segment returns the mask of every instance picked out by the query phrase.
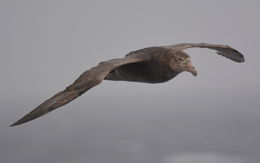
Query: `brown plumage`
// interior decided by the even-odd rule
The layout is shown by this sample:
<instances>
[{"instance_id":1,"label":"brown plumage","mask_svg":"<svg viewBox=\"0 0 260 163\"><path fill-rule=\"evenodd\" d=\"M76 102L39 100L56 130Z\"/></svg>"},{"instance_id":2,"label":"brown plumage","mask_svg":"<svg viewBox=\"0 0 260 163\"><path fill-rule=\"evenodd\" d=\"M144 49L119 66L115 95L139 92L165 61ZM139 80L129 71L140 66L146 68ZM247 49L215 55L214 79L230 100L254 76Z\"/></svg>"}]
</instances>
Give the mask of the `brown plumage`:
<instances>
[{"instance_id":1,"label":"brown plumage","mask_svg":"<svg viewBox=\"0 0 260 163\"><path fill-rule=\"evenodd\" d=\"M124 58L114 59L100 63L96 66L86 71L72 84L65 89L44 102L22 118L10 126L15 126L30 121L50 112L53 110L66 104L78 97L93 87L99 84L104 80L124 81L128 81L150 83L160 83L165 82L173 78L180 73L186 70L196 76L197 72L191 63L189 55L182 51L183 50L189 48L196 47L213 49L217 51L217 53L236 62L244 62L244 58L242 54L236 50L226 45L220 45L200 43L196 44L192 43L183 43L169 46L151 47L146 48L130 52Z\"/></svg>"}]
</instances>

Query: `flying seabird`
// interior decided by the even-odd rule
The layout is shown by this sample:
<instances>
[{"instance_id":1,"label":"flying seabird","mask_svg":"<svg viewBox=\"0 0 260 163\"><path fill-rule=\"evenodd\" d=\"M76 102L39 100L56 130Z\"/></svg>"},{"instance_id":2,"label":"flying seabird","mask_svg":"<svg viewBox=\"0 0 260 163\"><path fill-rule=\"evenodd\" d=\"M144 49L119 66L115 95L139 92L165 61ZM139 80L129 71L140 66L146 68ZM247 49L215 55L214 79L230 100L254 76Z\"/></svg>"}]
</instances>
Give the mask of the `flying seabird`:
<instances>
[{"instance_id":1,"label":"flying seabird","mask_svg":"<svg viewBox=\"0 0 260 163\"><path fill-rule=\"evenodd\" d=\"M123 58L114 59L102 62L81 74L78 79L64 90L59 92L49 99L44 102L22 118L9 126L16 126L35 119L56 109L72 101L93 87L99 84L104 80L123 81L150 83L160 83L168 81L176 76L180 73L186 71L192 73L195 77L198 73L192 64L189 55L182 50L195 47L206 48L216 50L217 54L224 56L236 62L244 62L244 56L238 51L227 45L221 45L201 43L182 43L177 45L164 46L150 47L130 52Z\"/></svg>"}]
</instances>

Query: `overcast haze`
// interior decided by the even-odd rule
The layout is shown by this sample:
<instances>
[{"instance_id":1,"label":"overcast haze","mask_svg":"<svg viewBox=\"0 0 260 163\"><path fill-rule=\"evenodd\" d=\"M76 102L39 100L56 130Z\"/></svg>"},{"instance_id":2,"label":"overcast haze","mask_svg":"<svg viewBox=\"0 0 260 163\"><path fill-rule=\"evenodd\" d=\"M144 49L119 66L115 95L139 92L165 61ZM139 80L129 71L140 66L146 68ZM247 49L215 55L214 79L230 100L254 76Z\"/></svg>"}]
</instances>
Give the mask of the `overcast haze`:
<instances>
[{"instance_id":1,"label":"overcast haze","mask_svg":"<svg viewBox=\"0 0 260 163\"><path fill-rule=\"evenodd\" d=\"M136 0L122 1L118 0L102 1L68 1L46 0L42 1L34 0L0 0L0 72L1 76L0 111L0 163L72 163L194 163L260 163L260 109L260 87L259 44L260 40L259 1L255 0L196 0L146 1ZM181 42L201 42L223 44L229 45L237 49L245 55L246 63L236 63L215 54L213 50L199 49L190 49L186 50L190 55L195 66L198 71L198 76L194 77L189 73L183 73L167 83L157 84L151 84L105 81L74 101L38 119L20 126L10 128L9 125L23 116L44 101L73 82L82 72L102 61L123 56L130 51L150 46L169 45Z\"/></svg>"}]
</instances>

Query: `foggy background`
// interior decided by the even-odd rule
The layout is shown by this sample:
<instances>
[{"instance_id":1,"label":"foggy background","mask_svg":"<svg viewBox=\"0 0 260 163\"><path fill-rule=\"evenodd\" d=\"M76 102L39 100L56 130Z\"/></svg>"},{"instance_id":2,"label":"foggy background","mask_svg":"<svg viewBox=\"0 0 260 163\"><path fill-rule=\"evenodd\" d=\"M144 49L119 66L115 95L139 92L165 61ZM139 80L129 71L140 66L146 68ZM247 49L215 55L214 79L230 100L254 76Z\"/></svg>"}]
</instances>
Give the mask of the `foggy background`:
<instances>
[{"instance_id":1,"label":"foggy background","mask_svg":"<svg viewBox=\"0 0 260 163\"><path fill-rule=\"evenodd\" d=\"M193 1L189 0L149 1L134 0L128 1L119 0L101 1L29 0L0 0L0 73L1 77L0 110L0 163L72 163L207 163L260 163L260 111L259 44L260 40L259 1L255 0L201 0ZM20 126L10 128L9 125L23 116L44 101L73 82L82 72L102 61L123 56L130 51L151 46L169 45L182 42L200 42L226 44L235 48L245 55L246 63L236 63L223 57L216 55L214 51L203 49L192 49L186 50L190 55L194 64L198 71L198 76L194 77L189 73L183 73L167 83L157 84L151 84L105 81L74 101L38 119Z\"/></svg>"}]
</instances>

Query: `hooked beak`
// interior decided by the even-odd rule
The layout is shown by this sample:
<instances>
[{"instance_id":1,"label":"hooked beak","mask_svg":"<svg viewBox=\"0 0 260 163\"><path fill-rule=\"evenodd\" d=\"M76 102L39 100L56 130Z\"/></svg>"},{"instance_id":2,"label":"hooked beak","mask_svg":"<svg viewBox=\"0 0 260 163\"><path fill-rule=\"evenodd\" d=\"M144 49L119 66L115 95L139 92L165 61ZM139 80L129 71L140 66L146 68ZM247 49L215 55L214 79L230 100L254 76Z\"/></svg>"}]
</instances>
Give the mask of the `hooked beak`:
<instances>
[{"instance_id":1,"label":"hooked beak","mask_svg":"<svg viewBox=\"0 0 260 163\"><path fill-rule=\"evenodd\" d=\"M195 76L197 76L197 72L195 68L191 63L190 61L187 65L187 71L191 73Z\"/></svg>"}]
</instances>

